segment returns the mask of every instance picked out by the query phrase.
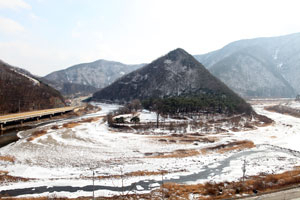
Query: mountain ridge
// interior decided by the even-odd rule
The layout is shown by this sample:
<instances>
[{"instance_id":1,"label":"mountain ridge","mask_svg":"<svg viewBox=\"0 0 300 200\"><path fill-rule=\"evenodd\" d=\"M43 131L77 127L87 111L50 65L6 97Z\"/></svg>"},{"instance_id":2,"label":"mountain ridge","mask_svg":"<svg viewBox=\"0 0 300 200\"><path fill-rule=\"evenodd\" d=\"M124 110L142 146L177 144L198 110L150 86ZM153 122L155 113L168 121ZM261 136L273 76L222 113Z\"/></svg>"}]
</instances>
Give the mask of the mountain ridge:
<instances>
[{"instance_id":1,"label":"mountain ridge","mask_svg":"<svg viewBox=\"0 0 300 200\"><path fill-rule=\"evenodd\" d=\"M131 65L127 65L120 62L111 61L100 59L92 62L83 63L71 66L65 69L53 72L43 77L44 79L49 80L49 84L52 84L52 86L61 91L66 92L62 89L64 84L76 84L79 86L75 88L79 91L78 87L87 88L92 91L94 89L96 90L104 87L108 85L120 77L142 66L144 64ZM85 92L82 89L81 92Z\"/></svg>"},{"instance_id":2,"label":"mountain ridge","mask_svg":"<svg viewBox=\"0 0 300 200\"><path fill-rule=\"evenodd\" d=\"M300 80L297 78L300 73L299 64L300 66L300 33L295 33L293 34L275 37L264 37L251 39L239 40L231 43L218 50L200 55L195 55L195 58L206 66L210 71L224 82L236 92L245 97L293 97L300 92L299 83L300 85ZM252 71L258 74L259 81L264 82L268 81L270 82L269 86L263 86L268 92L254 92L261 89L252 85L252 88L246 87L241 90L245 91L249 90L253 91L249 93L245 92L242 92L238 86L243 85L243 82L237 80L238 76L232 71L227 71L223 70L223 73L227 74L226 76L216 72L221 70L222 62L226 61L228 65L232 67L237 66L244 68L249 67L249 63L247 63L246 58L250 56L264 62L255 63L259 65L263 64L264 68L268 68L266 76L270 77L273 76L272 80L266 80L262 73L257 73L260 71L252 67ZM245 62L238 62L236 58L232 58L237 55L237 52L243 52L247 49L252 49L252 51L248 51L248 53L245 57ZM233 61L231 63L227 62L230 57ZM281 92L276 91L276 86L280 86L278 90ZM255 52L262 52L262 56ZM239 76L246 77L245 73Z\"/></svg>"}]
</instances>

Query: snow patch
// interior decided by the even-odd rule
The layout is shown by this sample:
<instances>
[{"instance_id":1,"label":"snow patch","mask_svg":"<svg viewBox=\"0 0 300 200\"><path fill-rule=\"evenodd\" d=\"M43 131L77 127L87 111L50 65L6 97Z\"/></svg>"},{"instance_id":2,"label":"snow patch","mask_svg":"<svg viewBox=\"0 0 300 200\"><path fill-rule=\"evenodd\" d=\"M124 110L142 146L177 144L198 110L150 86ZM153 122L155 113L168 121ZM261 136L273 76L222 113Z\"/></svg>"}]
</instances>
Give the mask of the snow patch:
<instances>
[{"instance_id":1,"label":"snow patch","mask_svg":"<svg viewBox=\"0 0 300 200\"><path fill-rule=\"evenodd\" d=\"M279 59L278 58L279 49L277 48L274 53L273 55L273 59L275 60Z\"/></svg>"},{"instance_id":2,"label":"snow patch","mask_svg":"<svg viewBox=\"0 0 300 200\"><path fill-rule=\"evenodd\" d=\"M170 60L168 59L163 62L166 64L170 64L174 63Z\"/></svg>"},{"instance_id":3,"label":"snow patch","mask_svg":"<svg viewBox=\"0 0 300 200\"><path fill-rule=\"evenodd\" d=\"M31 81L32 83L33 81L33 85L36 85L40 86L40 82L37 80L25 74L21 73L18 71L14 69L11 70L25 77Z\"/></svg>"}]
</instances>

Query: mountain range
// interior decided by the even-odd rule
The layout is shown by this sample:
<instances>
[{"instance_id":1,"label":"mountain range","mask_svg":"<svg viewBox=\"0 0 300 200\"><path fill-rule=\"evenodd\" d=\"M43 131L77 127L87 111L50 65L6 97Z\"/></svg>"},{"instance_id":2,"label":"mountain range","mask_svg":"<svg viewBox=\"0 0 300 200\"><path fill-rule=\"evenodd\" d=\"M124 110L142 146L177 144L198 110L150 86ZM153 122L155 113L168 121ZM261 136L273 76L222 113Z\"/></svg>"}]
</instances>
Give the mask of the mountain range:
<instances>
[{"instance_id":1,"label":"mountain range","mask_svg":"<svg viewBox=\"0 0 300 200\"><path fill-rule=\"evenodd\" d=\"M300 79L298 78L300 74L300 33L276 37L250 39L233 42L227 45L221 49L216 51L201 55L196 55L195 58L205 66L213 74L221 80L236 92L245 97L293 97L300 92Z\"/></svg>"},{"instance_id":2,"label":"mountain range","mask_svg":"<svg viewBox=\"0 0 300 200\"><path fill-rule=\"evenodd\" d=\"M83 94L83 95L92 93L110 84L122 76L143 66L143 64L135 65L128 65L118 62L103 60L97 60L97 61L75 65L63 70L53 72L47 75L43 78L47 83L55 88L61 92L65 95L78 94L78 95Z\"/></svg>"},{"instance_id":3,"label":"mountain range","mask_svg":"<svg viewBox=\"0 0 300 200\"><path fill-rule=\"evenodd\" d=\"M233 42L218 50L205 54L193 56L207 68L210 72L221 80L238 94L246 98L265 97L293 97L300 92L300 79L298 79L300 72L300 33L276 37L248 39ZM64 70L57 71L45 76L43 80L58 90L65 95L87 95L109 85L122 76L144 66L146 64L134 65L128 65L113 61L99 60L94 62L81 64L70 67Z\"/></svg>"}]
</instances>

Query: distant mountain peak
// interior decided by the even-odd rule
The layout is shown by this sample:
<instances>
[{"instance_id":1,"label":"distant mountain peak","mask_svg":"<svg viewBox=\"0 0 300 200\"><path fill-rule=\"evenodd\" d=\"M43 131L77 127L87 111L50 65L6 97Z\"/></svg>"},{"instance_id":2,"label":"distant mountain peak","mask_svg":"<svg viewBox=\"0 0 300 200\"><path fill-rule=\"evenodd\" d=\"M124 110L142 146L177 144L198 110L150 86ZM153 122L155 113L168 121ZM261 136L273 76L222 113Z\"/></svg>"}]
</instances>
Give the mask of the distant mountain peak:
<instances>
[{"instance_id":1,"label":"distant mountain peak","mask_svg":"<svg viewBox=\"0 0 300 200\"><path fill-rule=\"evenodd\" d=\"M80 94L85 95L91 94L97 90L97 89L102 88L108 85L123 75L128 73L141 67L143 65L128 65L120 63L120 62L104 60L105 59L101 59L88 63L83 63L75 65L63 70L53 72L44 77L44 80L57 89L66 95L76 95Z\"/></svg>"},{"instance_id":2,"label":"distant mountain peak","mask_svg":"<svg viewBox=\"0 0 300 200\"><path fill-rule=\"evenodd\" d=\"M242 96L253 98L257 97L261 98L280 97L295 97L296 93L300 93L299 84L300 86L300 53L300 33L293 34L276 37L265 37L235 41L218 50L206 54L195 56L197 60L205 65L209 71L225 83L236 92Z\"/></svg>"}]
</instances>

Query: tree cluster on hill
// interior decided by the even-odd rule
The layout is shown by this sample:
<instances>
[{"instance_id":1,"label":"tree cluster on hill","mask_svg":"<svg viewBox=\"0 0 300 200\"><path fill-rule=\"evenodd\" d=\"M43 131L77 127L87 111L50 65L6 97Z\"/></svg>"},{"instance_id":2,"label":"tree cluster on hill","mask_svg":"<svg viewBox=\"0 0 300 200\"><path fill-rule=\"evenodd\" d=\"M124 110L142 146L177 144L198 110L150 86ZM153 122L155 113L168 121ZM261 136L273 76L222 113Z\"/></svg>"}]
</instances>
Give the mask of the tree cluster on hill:
<instances>
[{"instance_id":1,"label":"tree cluster on hill","mask_svg":"<svg viewBox=\"0 0 300 200\"><path fill-rule=\"evenodd\" d=\"M183 97L185 96L162 98L152 98L142 101L143 107L146 109L152 110L163 114L192 113L210 113L231 114L241 113L250 114L253 112L252 108L246 103L242 100L236 98L232 98L222 95L215 95L211 94L211 95L206 94L202 95Z\"/></svg>"}]
</instances>

